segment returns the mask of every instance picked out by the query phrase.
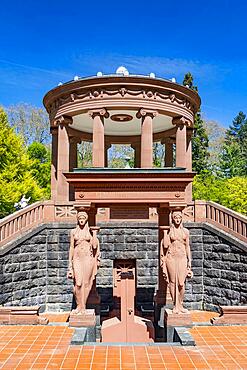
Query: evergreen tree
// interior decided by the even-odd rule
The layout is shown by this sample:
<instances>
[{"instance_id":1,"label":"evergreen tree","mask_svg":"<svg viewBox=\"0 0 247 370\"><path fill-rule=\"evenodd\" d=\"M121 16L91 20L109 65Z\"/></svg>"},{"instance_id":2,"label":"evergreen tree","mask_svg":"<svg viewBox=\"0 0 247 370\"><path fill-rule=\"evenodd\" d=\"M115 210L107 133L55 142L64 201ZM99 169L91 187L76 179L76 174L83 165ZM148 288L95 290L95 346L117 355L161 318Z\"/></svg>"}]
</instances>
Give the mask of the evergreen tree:
<instances>
[{"instance_id":1,"label":"evergreen tree","mask_svg":"<svg viewBox=\"0 0 247 370\"><path fill-rule=\"evenodd\" d=\"M224 177L230 178L234 176L247 176L247 120L246 116L243 112L239 112L239 113L234 119L232 124L226 132L222 153L220 159L220 170Z\"/></svg>"},{"instance_id":2,"label":"evergreen tree","mask_svg":"<svg viewBox=\"0 0 247 370\"><path fill-rule=\"evenodd\" d=\"M245 114L241 111L240 111L238 115L233 119L232 125L229 126L229 128L226 133L226 142L229 141L230 143L235 140L241 144L241 141L244 139L242 135L243 133L244 127L246 127L247 125L247 119Z\"/></svg>"},{"instance_id":3,"label":"evergreen tree","mask_svg":"<svg viewBox=\"0 0 247 370\"><path fill-rule=\"evenodd\" d=\"M185 74L183 82L183 85L195 91L198 91L198 87L193 84L193 75L189 72Z\"/></svg>"},{"instance_id":4,"label":"evergreen tree","mask_svg":"<svg viewBox=\"0 0 247 370\"><path fill-rule=\"evenodd\" d=\"M31 197L30 203L43 198L44 194L43 190L39 187L30 170L32 168L33 162L28 156L22 140L19 136L15 134L14 129L10 127L6 114L2 108L0 108L0 218L5 216L14 211L15 212L14 203L19 202L23 194L27 198Z\"/></svg>"},{"instance_id":5,"label":"evergreen tree","mask_svg":"<svg viewBox=\"0 0 247 370\"><path fill-rule=\"evenodd\" d=\"M200 111L198 111L195 116L194 125L194 130L192 138L192 169L198 173L198 174L202 174L207 172L209 166L208 161L209 156L208 145L209 147L208 141L208 137L201 115ZM193 90L198 91L197 87L193 83L193 77L191 73L187 73L184 78L183 85L188 87Z\"/></svg>"}]
</instances>

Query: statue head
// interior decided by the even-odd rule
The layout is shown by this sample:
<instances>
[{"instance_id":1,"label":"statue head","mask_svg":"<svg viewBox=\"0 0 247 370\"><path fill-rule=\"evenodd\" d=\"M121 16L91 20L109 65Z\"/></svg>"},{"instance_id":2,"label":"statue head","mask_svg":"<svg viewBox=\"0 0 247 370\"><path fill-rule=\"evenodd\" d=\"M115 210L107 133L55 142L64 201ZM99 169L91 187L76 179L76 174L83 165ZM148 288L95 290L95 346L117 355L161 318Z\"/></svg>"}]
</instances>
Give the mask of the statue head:
<instances>
[{"instance_id":1,"label":"statue head","mask_svg":"<svg viewBox=\"0 0 247 370\"><path fill-rule=\"evenodd\" d=\"M182 211L180 210L174 210L172 213L172 222L175 226L179 226L182 222Z\"/></svg>"},{"instance_id":2,"label":"statue head","mask_svg":"<svg viewBox=\"0 0 247 370\"><path fill-rule=\"evenodd\" d=\"M88 214L84 211L78 211L77 216L77 220L78 224L80 227L84 227L88 220Z\"/></svg>"}]
</instances>

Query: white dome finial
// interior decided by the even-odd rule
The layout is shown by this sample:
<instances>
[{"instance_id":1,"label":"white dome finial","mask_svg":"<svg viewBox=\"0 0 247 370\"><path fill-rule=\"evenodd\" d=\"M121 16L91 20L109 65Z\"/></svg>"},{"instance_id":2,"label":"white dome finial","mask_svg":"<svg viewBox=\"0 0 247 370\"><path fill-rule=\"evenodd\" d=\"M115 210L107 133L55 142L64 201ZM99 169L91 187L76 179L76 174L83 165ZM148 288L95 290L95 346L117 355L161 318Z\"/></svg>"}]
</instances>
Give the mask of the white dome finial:
<instances>
[{"instance_id":1,"label":"white dome finial","mask_svg":"<svg viewBox=\"0 0 247 370\"><path fill-rule=\"evenodd\" d=\"M129 74L128 70L125 68L127 67L121 66L117 68L116 73L117 74L121 75L128 76Z\"/></svg>"}]
</instances>

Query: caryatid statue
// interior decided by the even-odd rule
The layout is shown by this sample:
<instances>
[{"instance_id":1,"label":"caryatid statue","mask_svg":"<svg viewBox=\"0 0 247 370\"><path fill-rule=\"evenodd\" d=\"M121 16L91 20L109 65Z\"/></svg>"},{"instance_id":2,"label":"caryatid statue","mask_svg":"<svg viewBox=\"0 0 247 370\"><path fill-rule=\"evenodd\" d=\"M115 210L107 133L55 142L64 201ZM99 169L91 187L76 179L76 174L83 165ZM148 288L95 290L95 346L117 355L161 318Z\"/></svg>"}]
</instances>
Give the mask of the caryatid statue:
<instances>
[{"instance_id":1,"label":"caryatid statue","mask_svg":"<svg viewBox=\"0 0 247 370\"><path fill-rule=\"evenodd\" d=\"M73 279L74 285L74 293L77 306L73 313L78 314L83 313L86 308L86 303L94 281L99 263L100 252L99 251L99 242L96 235L98 228L89 228L88 221L88 214L84 211L78 211L77 216L77 227L71 231L69 257L69 264L67 276L68 278Z\"/></svg>"},{"instance_id":2,"label":"caryatid statue","mask_svg":"<svg viewBox=\"0 0 247 370\"><path fill-rule=\"evenodd\" d=\"M160 256L163 273L164 278L168 284L173 302L174 306L173 313L181 314L189 311L183 307L183 302L185 290L185 283L186 277L192 277L193 275L191 268L191 254L189 240L189 233L188 229L184 228L182 222L182 211L173 211L171 216L172 220L172 223L168 232L164 229L164 235L161 241L161 251Z\"/></svg>"}]
</instances>

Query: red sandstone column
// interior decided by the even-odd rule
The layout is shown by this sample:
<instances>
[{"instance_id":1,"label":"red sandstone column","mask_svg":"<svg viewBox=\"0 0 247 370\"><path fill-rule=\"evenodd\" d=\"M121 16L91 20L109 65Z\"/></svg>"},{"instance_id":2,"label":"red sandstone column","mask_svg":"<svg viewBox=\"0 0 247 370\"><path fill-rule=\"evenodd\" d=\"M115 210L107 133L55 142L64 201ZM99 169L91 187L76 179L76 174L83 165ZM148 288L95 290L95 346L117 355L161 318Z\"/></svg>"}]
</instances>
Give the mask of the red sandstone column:
<instances>
[{"instance_id":1,"label":"red sandstone column","mask_svg":"<svg viewBox=\"0 0 247 370\"><path fill-rule=\"evenodd\" d=\"M77 160L77 144L81 142L81 139L78 137L71 137L69 141L69 171L73 172L73 168L76 168L77 166L78 161ZM74 200L74 189L73 185L70 184L69 187L69 200Z\"/></svg>"},{"instance_id":2,"label":"red sandstone column","mask_svg":"<svg viewBox=\"0 0 247 370\"><path fill-rule=\"evenodd\" d=\"M137 114L137 118L141 118L142 116L141 135L141 168L152 168L153 166L153 130L152 126L153 118L157 115L157 111L154 111L146 109L141 108Z\"/></svg>"},{"instance_id":3,"label":"red sandstone column","mask_svg":"<svg viewBox=\"0 0 247 370\"><path fill-rule=\"evenodd\" d=\"M105 165L105 153L104 132L104 118L107 118L109 115L106 110L107 109L102 108L102 109L93 110L89 112L90 115L93 119L93 167L104 167Z\"/></svg>"},{"instance_id":4,"label":"red sandstone column","mask_svg":"<svg viewBox=\"0 0 247 370\"><path fill-rule=\"evenodd\" d=\"M52 138L52 146L51 165L51 198L54 202L56 200L57 196L57 162L58 142L58 129L57 127L53 127L51 128Z\"/></svg>"},{"instance_id":5,"label":"red sandstone column","mask_svg":"<svg viewBox=\"0 0 247 370\"><path fill-rule=\"evenodd\" d=\"M172 123L177 126L176 137L176 167L180 167L187 168L187 143L186 130L186 126L189 125L189 121L183 117L174 117Z\"/></svg>"},{"instance_id":6,"label":"red sandstone column","mask_svg":"<svg viewBox=\"0 0 247 370\"><path fill-rule=\"evenodd\" d=\"M57 200L62 201L69 201L69 185L64 177L63 172L69 172L69 146L68 125L73 123L72 117L67 116L61 116L55 121L58 126L58 137L57 160Z\"/></svg>"},{"instance_id":7,"label":"red sandstone column","mask_svg":"<svg viewBox=\"0 0 247 370\"><path fill-rule=\"evenodd\" d=\"M191 128L187 128L187 150L186 155L187 163L186 168L188 172L191 172L192 170L192 139L193 129ZM192 183L191 183L187 186L186 190L185 195L186 202L189 203L192 201Z\"/></svg>"},{"instance_id":8,"label":"red sandstone column","mask_svg":"<svg viewBox=\"0 0 247 370\"><path fill-rule=\"evenodd\" d=\"M141 166L141 142L134 142L136 143L132 143L131 146L134 150L135 151L134 160L134 164L135 168L140 168Z\"/></svg>"},{"instance_id":9,"label":"red sandstone column","mask_svg":"<svg viewBox=\"0 0 247 370\"><path fill-rule=\"evenodd\" d=\"M70 143L69 156L69 170L72 171L73 171L73 168L76 168L78 164L77 157L77 144L81 143L81 139L78 137L71 137L69 143Z\"/></svg>"},{"instance_id":10,"label":"red sandstone column","mask_svg":"<svg viewBox=\"0 0 247 370\"><path fill-rule=\"evenodd\" d=\"M109 143L105 143L105 165L104 165L107 169L108 165L108 150L111 146L111 144Z\"/></svg>"},{"instance_id":11,"label":"red sandstone column","mask_svg":"<svg viewBox=\"0 0 247 370\"><path fill-rule=\"evenodd\" d=\"M169 138L165 140L165 167L173 167L173 141Z\"/></svg>"},{"instance_id":12,"label":"red sandstone column","mask_svg":"<svg viewBox=\"0 0 247 370\"><path fill-rule=\"evenodd\" d=\"M192 139L193 129L189 128L187 128L187 148L186 155L187 163L186 167L187 171L191 172L192 170Z\"/></svg>"}]
</instances>

